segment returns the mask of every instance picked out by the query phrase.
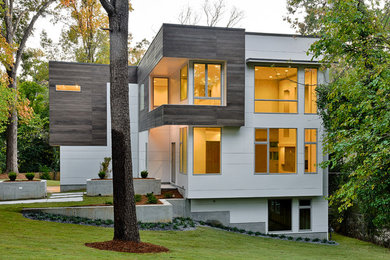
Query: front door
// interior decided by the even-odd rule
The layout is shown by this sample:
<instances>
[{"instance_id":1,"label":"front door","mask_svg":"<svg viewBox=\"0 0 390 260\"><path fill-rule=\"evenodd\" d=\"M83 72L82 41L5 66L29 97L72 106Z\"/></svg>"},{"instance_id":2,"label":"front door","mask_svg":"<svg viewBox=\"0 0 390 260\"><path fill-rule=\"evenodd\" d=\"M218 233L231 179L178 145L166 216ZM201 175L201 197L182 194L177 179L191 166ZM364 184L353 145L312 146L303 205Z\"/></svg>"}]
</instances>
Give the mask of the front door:
<instances>
[{"instance_id":1,"label":"front door","mask_svg":"<svg viewBox=\"0 0 390 260\"><path fill-rule=\"evenodd\" d=\"M175 183L176 179L176 144L177 143L173 142L171 144L171 183Z\"/></svg>"}]
</instances>

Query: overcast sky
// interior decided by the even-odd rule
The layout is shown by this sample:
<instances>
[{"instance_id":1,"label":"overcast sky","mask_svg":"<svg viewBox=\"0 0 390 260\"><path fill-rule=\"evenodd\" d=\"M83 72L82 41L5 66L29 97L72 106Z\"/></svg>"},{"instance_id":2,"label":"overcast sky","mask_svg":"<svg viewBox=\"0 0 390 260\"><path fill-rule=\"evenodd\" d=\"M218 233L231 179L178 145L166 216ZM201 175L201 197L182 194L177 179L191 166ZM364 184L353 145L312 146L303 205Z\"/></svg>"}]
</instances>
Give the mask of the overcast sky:
<instances>
[{"instance_id":1,"label":"overcast sky","mask_svg":"<svg viewBox=\"0 0 390 260\"><path fill-rule=\"evenodd\" d=\"M178 23L178 18L180 11L188 5L202 15L201 6L204 0L131 0L134 10L129 16L129 31L133 34L134 42L139 41L145 38L151 41L163 23ZM253 32L288 33L294 33L294 31L287 22L283 21L283 18L286 14L286 0L225 0L227 7L228 13L233 5L244 11L245 16L243 20L234 27L244 28L248 31ZM53 40L57 41L59 37L62 25L61 24L51 25L49 19L41 19L37 23L35 34L29 41L28 46L33 47L39 47L39 36L42 29L45 29ZM200 25L205 25L204 20L201 20ZM221 22L221 26L227 25Z\"/></svg>"}]
</instances>

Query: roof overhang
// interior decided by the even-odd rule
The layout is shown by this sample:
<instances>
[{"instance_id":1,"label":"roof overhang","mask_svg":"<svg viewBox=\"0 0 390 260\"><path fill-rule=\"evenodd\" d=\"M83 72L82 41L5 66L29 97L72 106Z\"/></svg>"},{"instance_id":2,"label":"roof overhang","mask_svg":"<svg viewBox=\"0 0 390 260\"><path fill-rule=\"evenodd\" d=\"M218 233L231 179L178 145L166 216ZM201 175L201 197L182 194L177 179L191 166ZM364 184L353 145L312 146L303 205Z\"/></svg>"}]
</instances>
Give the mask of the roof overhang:
<instances>
[{"instance_id":1,"label":"roof overhang","mask_svg":"<svg viewBox=\"0 0 390 260\"><path fill-rule=\"evenodd\" d=\"M247 60L246 58L246 63L257 64L265 64L288 65L300 65L313 66L320 67L321 65L318 61L300 60L288 60L274 59L270 59L252 58L248 58Z\"/></svg>"}]
</instances>

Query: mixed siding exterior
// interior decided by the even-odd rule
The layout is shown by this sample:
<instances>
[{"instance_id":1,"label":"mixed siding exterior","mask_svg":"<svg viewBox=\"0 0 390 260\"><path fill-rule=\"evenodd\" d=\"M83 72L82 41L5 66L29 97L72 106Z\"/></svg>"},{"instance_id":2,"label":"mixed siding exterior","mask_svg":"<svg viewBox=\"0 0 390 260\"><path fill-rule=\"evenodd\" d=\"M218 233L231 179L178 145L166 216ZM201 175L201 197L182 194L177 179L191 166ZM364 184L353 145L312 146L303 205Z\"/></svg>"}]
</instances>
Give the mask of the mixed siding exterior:
<instances>
[{"instance_id":1,"label":"mixed siding exterior","mask_svg":"<svg viewBox=\"0 0 390 260\"><path fill-rule=\"evenodd\" d=\"M149 170L149 175L176 186L187 200L188 216L201 220L217 220L223 224L263 232L285 233L294 236L328 238L328 205L326 200L328 181L328 171L317 166L327 157L322 152L322 141L323 129L320 118L316 112L315 86L327 81L328 72L320 70L320 64L305 53L316 38L292 35L249 33L242 29L234 29L164 24L154 39L138 67L129 67L129 98L133 167L133 176L138 177L141 170ZM87 179L96 177L100 162L111 153L109 91L109 65L100 65L54 62L49 62L50 86L50 144L60 146L61 190L77 189L85 185Z\"/></svg>"}]
</instances>

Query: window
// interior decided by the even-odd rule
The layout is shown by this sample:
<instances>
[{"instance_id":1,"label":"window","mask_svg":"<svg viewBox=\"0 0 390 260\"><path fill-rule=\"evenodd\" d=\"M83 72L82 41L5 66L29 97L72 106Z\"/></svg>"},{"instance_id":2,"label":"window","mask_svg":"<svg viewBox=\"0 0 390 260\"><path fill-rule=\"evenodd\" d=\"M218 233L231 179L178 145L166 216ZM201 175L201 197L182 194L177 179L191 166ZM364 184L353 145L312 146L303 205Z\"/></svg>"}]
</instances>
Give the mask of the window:
<instances>
[{"instance_id":1,"label":"window","mask_svg":"<svg viewBox=\"0 0 390 260\"><path fill-rule=\"evenodd\" d=\"M182 173L186 174L187 172L187 128L180 128L180 156L179 160L180 162L180 173Z\"/></svg>"},{"instance_id":2,"label":"window","mask_svg":"<svg viewBox=\"0 0 390 260\"><path fill-rule=\"evenodd\" d=\"M140 110L141 112L144 108L144 100L145 96L144 93L145 95L144 90L144 84L141 84L140 89L140 100L139 105L140 103Z\"/></svg>"},{"instance_id":3,"label":"window","mask_svg":"<svg viewBox=\"0 0 390 260\"><path fill-rule=\"evenodd\" d=\"M289 199L281 199L277 200L269 200L268 203L268 230L271 231L286 231L291 230L291 209L292 201Z\"/></svg>"},{"instance_id":4,"label":"window","mask_svg":"<svg viewBox=\"0 0 390 260\"><path fill-rule=\"evenodd\" d=\"M164 104L168 104L168 78L154 78L153 81L153 108L155 108Z\"/></svg>"},{"instance_id":5,"label":"window","mask_svg":"<svg viewBox=\"0 0 390 260\"><path fill-rule=\"evenodd\" d=\"M305 173L316 173L317 171L317 129L305 129L305 143L304 141L305 149Z\"/></svg>"},{"instance_id":6,"label":"window","mask_svg":"<svg viewBox=\"0 0 390 260\"><path fill-rule=\"evenodd\" d=\"M302 230L307 230L311 229L311 200L300 200L299 203L299 229Z\"/></svg>"},{"instance_id":7,"label":"window","mask_svg":"<svg viewBox=\"0 0 390 260\"><path fill-rule=\"evenodd\" d=\"M194 63L194 105L214 105L218 106L221 105L221 101L222 69L222 64L208 64Z\"/></svg>"},{"instance_id":8,"label":"window","mask_svg":"<svg viewBox=\"0 0 390 260\"><path fill-rule=\"evenodd\" d=\"M186 64L180 71L180 99L181 101L187 99L188 80L188 67Z\"/></svg>"},{"instance_id":9,"label":"window","mask_svg":"<svg viewBox=\"0 0 390 260\"><path fill-rule=\"evenodd\" d=\"M81 92L81 87L78 85L56 85L56 91L60 91L75 92Z\"/></svg>"},{"instance_id":10,"label":"window","mask_svg":"<svg viewBox=\"0 0 390 260\"><path fill-rule=\"evenodd\" d=\"M305 113L311 113L316 114L317 112L317 103L316 105L317 97L316 91L317 81L317 69L305 69Z\"/></svg>"},{"instance_id":11,"label":"window","mask_svg":"<svg viewBox=\"0 0 390 260\"><path fill-rule=\"evenodd\" d=\"M220 162L221 154L220 156L221 136L221 128L193 128L194 144L194 174L220 173Z\"/></svg>"},{"instance_id":12,"label":"window","mask_svg":"<svg viewBox=\"0 0 390 260\"><path fill-rule=\"evenodd\" d=\"M265 67L255 66L255 113L297 113L297 68L281 67Z\"/></svg>"},{"instance_id":13,"label":"window","mask_svg":"<svg viewBox=\"0 0 390 260\"><path fill-rule=\"evenodd\" d=\"M272 128L270 129L255 129L255 173L296 173L296 129L284 129Z\"/></svg>"}]
</instances>

